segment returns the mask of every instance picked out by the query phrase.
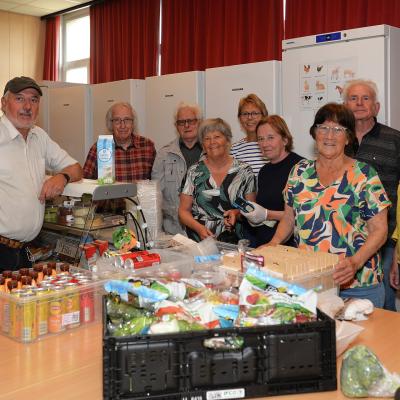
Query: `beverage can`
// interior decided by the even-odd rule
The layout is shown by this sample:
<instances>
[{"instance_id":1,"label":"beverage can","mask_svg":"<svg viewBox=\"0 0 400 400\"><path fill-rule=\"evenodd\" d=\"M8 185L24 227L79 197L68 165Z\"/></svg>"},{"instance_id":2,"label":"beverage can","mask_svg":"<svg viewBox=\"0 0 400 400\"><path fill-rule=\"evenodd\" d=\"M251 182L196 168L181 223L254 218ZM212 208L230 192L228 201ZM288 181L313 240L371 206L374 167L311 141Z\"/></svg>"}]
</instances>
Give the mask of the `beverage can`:
<instances>
[{"instance_id":1,"label":"beverage can","mask_svg":"<svg viewBox=\"0 0 400 400\"><path fill-rule=\"evenodd\" d=\"M20 333L21 342L27 343L31 342L37 338L36 315L36 294L32 292L25 292L20 295L21 304L19 304L19 309L21 320L21 335Z\"/></svg>"},{"instance_id":2,"label":"beverage can","mask_svg":"<svg viewBox=\"0 0 400 400\"><path fill-rule=\"evenodd\" d=\"M72 282L64 284L65 291L65 295L64 299L65 303L65 312L63 315L63 325L70 329L80 326L80 295L78 285Z\"/></svg>"},{"instance_id":3,"label":"beverage can","mask_svg":"<svg viewBox=\"0 0 400 400\"><path fill-rule=\"evenodd\" d=\"M48 289L44 287L36 288L32 291L36 294L37 298L36 307L36 312L37 324L36 322L38 336L44 335L48 333L48 329L49 307L49 299L47 298L43 299L43 296L45 296L49 293Z\"/></svg>"},{"instance_id":4,"label":"beverage can","mask_svg":"<svg viewBox=\"0 0 400 400\"><path fill-rule=\"evenodd\" d=\"M9 336L16 339L20 339L21 335L21 319L20 305L18 301L21 296L25 291L21 289L12 289L11 294L13 298L9 302L9 317L8 330Z\"/></svg>"},{"instance_id":5,"label":"beverage can","mask_svg":"<svg viewBox=\"0 0 400 400\"><path fill-rule=\"evenodd\" d=\"M65 291L63 287L59 286L54 286L51 291L52 295L49 302L49 310L48 329L49 333L58 333L66 330L66 326L62 324L62 317L64 313L64 301L63 299Z\"/></svg>"}]
</instances>

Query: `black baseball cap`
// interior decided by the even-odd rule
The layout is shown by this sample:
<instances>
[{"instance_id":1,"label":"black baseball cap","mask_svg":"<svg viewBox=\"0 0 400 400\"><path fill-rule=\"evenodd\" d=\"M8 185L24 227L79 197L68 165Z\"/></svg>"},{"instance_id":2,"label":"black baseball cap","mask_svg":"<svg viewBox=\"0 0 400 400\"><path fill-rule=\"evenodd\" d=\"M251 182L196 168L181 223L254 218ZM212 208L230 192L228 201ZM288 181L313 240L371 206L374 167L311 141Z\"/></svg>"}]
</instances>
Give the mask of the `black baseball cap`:
<instances>
[{"instance_id":1,"label":"black baseball cap","mask_svg":"<svg viewBox=\"0 0 400 400\"><path fill-rule=\"evenodd\" d=\"M4 94L8 91L12 92L12 93L16 94L20 92L25 89L30 88L37 90L41 97L43 95L42 91L39 85L31 78L23 76L20 77L16 77L7 82L7 83L4 90Z\"/></svg>"}]
</instances>

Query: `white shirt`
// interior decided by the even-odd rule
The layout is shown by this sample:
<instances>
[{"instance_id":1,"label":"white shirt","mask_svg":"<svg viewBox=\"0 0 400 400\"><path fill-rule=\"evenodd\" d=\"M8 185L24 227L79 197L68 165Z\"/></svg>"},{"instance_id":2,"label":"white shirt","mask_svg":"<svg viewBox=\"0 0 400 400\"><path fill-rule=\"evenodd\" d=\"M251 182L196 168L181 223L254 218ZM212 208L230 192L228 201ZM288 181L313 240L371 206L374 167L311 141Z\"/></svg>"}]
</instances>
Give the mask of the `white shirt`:
<instances>
[{"instance_id":1,"label":"white shirt","mask_svg":"<svg viewBox=\"0 0 400 400\"><path fill-rule=\"evenodd\" d=\"M38 198L45 178L45 170L58 171L77 162L71 157L40 128L35 126L29 131L26 142L20 133L4 115L0 119L0 235L13 239L26 242L35 238L42 227L44 214L44 204L41 204Z\"/></svg>"}]
</instances>

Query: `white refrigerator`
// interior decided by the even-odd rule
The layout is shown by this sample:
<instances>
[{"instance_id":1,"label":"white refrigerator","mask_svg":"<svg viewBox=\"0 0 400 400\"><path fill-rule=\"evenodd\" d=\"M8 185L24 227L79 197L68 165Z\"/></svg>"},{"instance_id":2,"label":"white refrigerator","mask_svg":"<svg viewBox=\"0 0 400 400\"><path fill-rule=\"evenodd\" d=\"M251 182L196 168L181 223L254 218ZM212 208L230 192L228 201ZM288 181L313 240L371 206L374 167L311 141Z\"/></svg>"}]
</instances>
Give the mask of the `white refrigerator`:
<instances>
[{"instance_id":1,"label":"white refrigerator","mask_svg":"<svg viewBox=\"0 0 400 400\"><path fill-rule=\"evenodd\" d=\"M47 132L48 132L49 128L49 88L57 88L73 86L79 86L80 84L58 81L41 80L43 81L38 81L38 83L41 88L43 94L40 100L39 114L37 119L36 124Z\"/></svg>"},{"instance_id":2,"label":"white refrigerator","mask_svg":"<svg viewBox=\"0 0 400 400\"><path fill-rule=\"evenodd\" d=\"M75 86L52 88L48 88L49 112L49 121L48 132L51 138L55 141L74 158L83 165L90 147L93 142L91 123L91 107L89 85L77 85Z\"/></svg>"},{"instance_id":3,"label":"white refrigerator","mask_svg":"<svg viewBox=\"0 0 400 400\"><path fill-rule=\"evenodd\" d=\"M341 102L340 94L344 84L350 79L366 79L374 81L378 87L378 99L381 105L378 120L396 129L400 129L400 29L385 25L377 25L368 27L321 34L284 40L282 47L283 51L282 62L282 83L283 115L294 137L294 149L298 154L310 158L315 157L314 142L309 133L309 129L313 122L315 113L323 105L330 101Z\"/></svg>"},{"instance_id":4,"label":"white refrigerator","mask_svg":"<svg viewBox=\"0 0 400 400\"><path fill-rule=\"evenodd\" d=\"M177 137L177 133L174 124L174 116L178 103L183 102L189 104L198 104L204 112L204 72L198 71L187 72L149 77L145 79L146 91L146 136L153 140L157 150Z\"/></svg>"},{"instance_id":5,"label":"white refrigerator","mask_svg":"<svg viewBox=\"0 0 400 400\"><path fill-rule=\"evenodd\" d=\"M105 119L108 110L115 102L127 102L131 104L137 113L138 121L138 127L139 133L143 133L145 124L145 81L138 79L129 79L125 80L115 81L110 82L90 85L92 104L92 116L93 138L96 142L99 135L110 134L107 129Z\"/></svg>"},{"instance_id":6,"label":"white refrigerator","mask_svg":"<svg viewBox=\"0 0 400 400\"><path fill-rule=\"evenodd\" d=\"M206 87L206 114L207 118L211 118L220 117L230 124L233 136L233 143L239 140L245 135L241 130L237 115L239 100L251 93L255 93L266 105L269 114L281 114L281 61L266 61L261 62L206 69L205 75Z\"/></svg>"}]
</instances>

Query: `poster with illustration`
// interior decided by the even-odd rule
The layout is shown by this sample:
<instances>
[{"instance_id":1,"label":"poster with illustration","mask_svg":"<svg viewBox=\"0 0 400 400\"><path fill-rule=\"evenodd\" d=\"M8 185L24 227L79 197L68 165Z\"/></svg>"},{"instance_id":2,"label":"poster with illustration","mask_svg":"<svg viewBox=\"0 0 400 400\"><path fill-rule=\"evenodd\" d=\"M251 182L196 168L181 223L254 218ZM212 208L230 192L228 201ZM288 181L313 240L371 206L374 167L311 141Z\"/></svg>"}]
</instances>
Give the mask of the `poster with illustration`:
<instances>
[{"instance_id":1,"label":"poster with illustration","mask_svg":"<svg viewBox=\"0 0 400 400\"><path fill-rule=\"evenodd\" d=\"M300 83L299 91L300 95L299 103L300 109L309 110L311 109L316 110L328 102L342 102L341 95L344 85L348 80L355 79L357 74L356 68L357 64L357 57L338 60L329 60L317 63L303 63L299 65Z\"/></svg>"}]
</instances>

